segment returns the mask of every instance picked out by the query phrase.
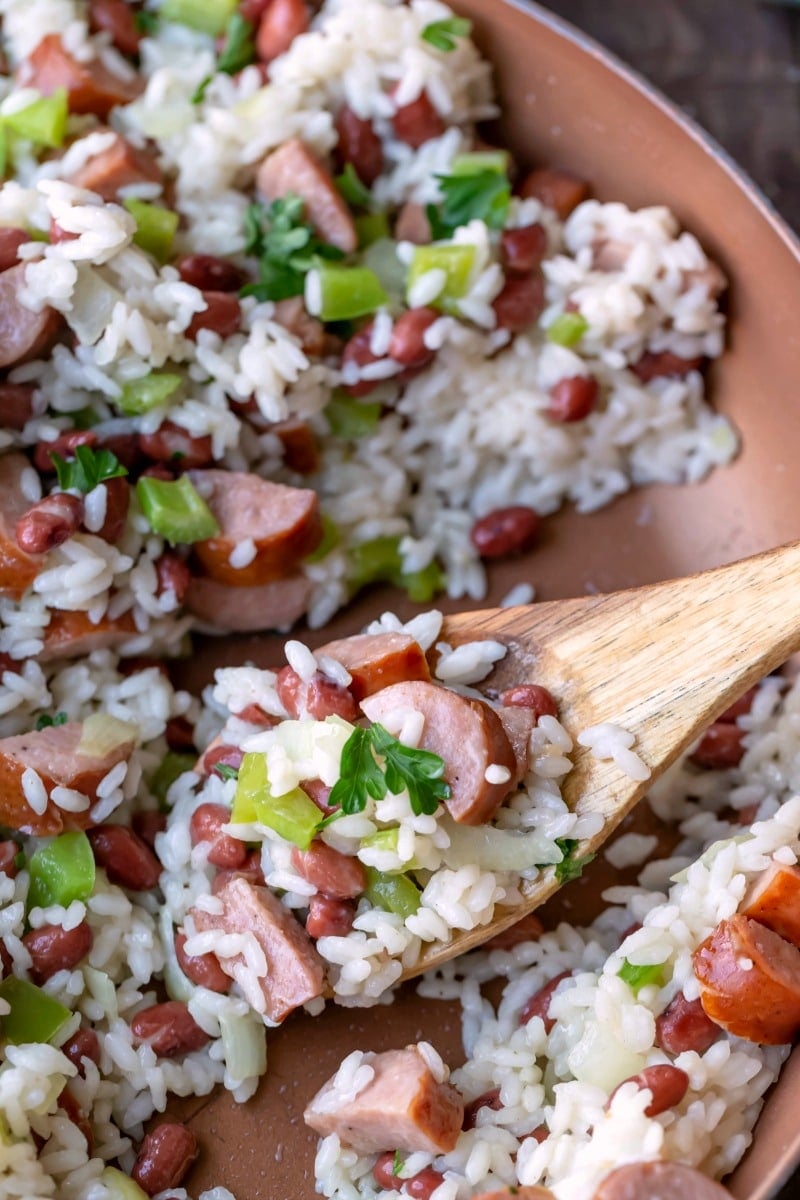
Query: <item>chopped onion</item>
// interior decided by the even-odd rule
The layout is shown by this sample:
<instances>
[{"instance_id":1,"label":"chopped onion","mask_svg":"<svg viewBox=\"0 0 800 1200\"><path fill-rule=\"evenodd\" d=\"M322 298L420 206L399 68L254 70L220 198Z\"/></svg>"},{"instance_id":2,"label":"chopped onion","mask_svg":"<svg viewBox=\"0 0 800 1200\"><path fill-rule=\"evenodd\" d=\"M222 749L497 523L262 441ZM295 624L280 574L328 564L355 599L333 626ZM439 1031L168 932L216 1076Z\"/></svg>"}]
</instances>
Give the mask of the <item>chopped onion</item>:
<instances>
[{"instance_id":1,"label":"chopped onion","mask_svg":"<svg viewBox=\"0 0 800 1200\"><path fill-rule=\"evenodd\" d=\"M89 757L102 758L124 745L135 743L139 736L139 729L137 725L103 713L89 715L84 721L81 736L75 753Z\"/></svg>"},{"instance_id":2,"label":"chopped onion","mask_svg":"<svg viewBox=\"0 0 800 1200\"><path fill-rule=\"evenodd\" d=\"M165 957L165 961L163 973L165 989L170 999L186 1003L190 1000L196 989L180 968L175 950L175 934L171 915L166 908L162 908L159 915L160 934Z\"/></svg>"},{"instance_id":3,"label":"chopped onion","mask_svg":"<svg viewBox=\"0 0 800 1200\"><path fill-rule=\"evenodd\" d=\"M450 838L450 845L442 854L446 866L453 868L474 864L485 870L511 871L518 872L540 865L556 864L562 861L563 853L555 843L538 831L520 832L488 826L470 827L447 821L447 831Z\"/></svg>"},{"instance_id":4,"label":"chopped onion","mask_svg":"<svg viewBox=\"0 0 800 1200\"><path fill-rule=\"evenodd\" d=\"M254 1012L250 1011L243 1015L221 1014L219 1020L225 1063L230 1076L238 1082L251 1077L259 1077L266 1072L267 1058L266 1031L263 1023Z\"/></svg>"}]
</instances>

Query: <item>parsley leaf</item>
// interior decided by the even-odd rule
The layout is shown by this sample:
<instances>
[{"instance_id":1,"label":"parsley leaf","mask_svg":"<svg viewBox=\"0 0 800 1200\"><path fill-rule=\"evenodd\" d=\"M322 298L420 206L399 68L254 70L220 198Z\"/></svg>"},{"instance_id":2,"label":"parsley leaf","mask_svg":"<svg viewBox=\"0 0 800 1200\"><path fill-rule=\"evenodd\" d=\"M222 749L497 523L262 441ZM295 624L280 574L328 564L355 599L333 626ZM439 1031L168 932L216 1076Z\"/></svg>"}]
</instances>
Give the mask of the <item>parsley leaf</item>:
<instances>
[{"instance_id":1,"label":"parsley leaf","mask_svg":"<svg viewBox=\"0 0 800 1200\"><path fill-rule=\"evenodd\" d=\"M67 723L67 715L64 711L56 713L53 717L46 714L41 714L37 719L35 725L35 729L39 731L50 726L57 727Z\"/></svg>"},{"instance_id":2,"label":"parsley leaf","mask_svg":"<svg viewBox=\"0 0 800 1200\"><path fill-rule=\"evenodd\" d=\"M399 1176L404 1166L405 1160L400 1154L399 1150L395 1150L392 1165L392 1175L396 1177Z\"/></svg>"},{"instance_id":3,"label":"parsley leaf","mask_svg":"<svg viewBox=\"0 0 800 1200\"><path fill-rule=\"evenodd\" d=\"M348 162L341 173L334 180L337 189L344 200L353 207L369 209L372 202L372 195L370 191L361 180L352 164Z\"/></svg>"},{"instance_id":4,"label":"parsley leaf","mask_svg":"<svg viewBox=\"0 0 800 1200\"><path fill-rule=\"evenodd\" d=\"M134 14L134 23L138 32L146 36L152 36L158 33L159 25L158 16L154 13L142 10Z\"/></svg>"},{"instance_id":5,"label":"parsley leaf","mask_svg":"<svg viewBox=\"0 0 800 1200\"><path fill-rule=\"evenodd\" d=\"M421 35L422 39L437 49L445 53L453 51L456 47L456 38L469 36L472 29L472 22L468 19L457 17L450 18L430 23L423 29Z\"/></svg>"},{"instance_id":6,"label":"parsley leaf","mask_svg":"<svg viewBox=\"0 0 800 1200\"><path fill-rule=\"evenodd\" d=\"M437 176L443 197L442 205L428 205L426 211L434 240L448 239L457 228L476 218L485 222L490 229L501 229L507 217L511 194L511 185L506 175L494 170L486 169L467 175Z\"/></svg>"},{"instance_id":7,"label":"parsley leaf","mask_svg":"<svg viewBox=\"0 0 800 1200\"><path fill-rule=\"evenodd\" d=\"M259 281L244 288L241 295L255 295L260 301L285 299L303 293L305 276L319 258L338 260L345 256L339 249L319 239L312 225L304 220L304 207L302 198L293 192L270 203L268 208L259 202L249 205L245 215L245 251L260 258Z\"/></svg>"},{"instance_id":8,"label":"parsley leaf","mask_svg":"<svg viewBox=\"0 0 800 1200\"><path fill-rule=\"evenodd\" d=\"M555 877L561 885L580 877L584 867L590 863L595 857L594 853L577 860L574 855L579 843L576 839L566 838L556 838L555 843L562 851L564 857L561 862L555 865Z\"/></svg>"},{"instance_id":9,"label":"parsley leaf","mask_svg":"<svg viewBox=\"0 0 800 1200\"><path fill-rule=\"evenodd\" d=\"M229 764L221 763L215 763L211 770L224 780L238 780L239 770Z\"/></svg>"},{"instance_id":10,"label":"parsley leaf","mask_svg":"<svg viewBox=\"0 0 800 1200\"><path fill-rule=\"evenodd\" d=\"M75 448L75 458L67 461L54 452L49 455L57 473L59 486L65 491L75 489L85 494L90 492L103 481L119 476L127 475L128 471L111 451L103 448L96 451L86 445L80 445Z\"/></svg>"},{"instance_id":11,"label":"parsley leaf","mask_svg":"<svg viewBox=\"0 0 800 1200\"><path fill-rule=\"evenodd\" d=\"M339 806L347 814L364 811L369 796L380 801L390 789L395 794L407 789L413 811L417 814L434 813L440 801L450 797L450 787L443 781L444 762L437 754L403 745L378 723L366 729L356 728L345 745L342 754L339 779L332 789L328 803L333 807ZM382 768L375 759L375 753L385 760Z\"/></svg>"},{"instance_id":12,"label":"parsley leaf","mask_svg":"<svg viewBox=\"0 0 800 1200\"><path fill-rule=\"evenodd\" d=\"M375 760L372 749L371 729L356 728L344 746L341 757L340 778L332 788L328 801L330 807L339 807L347 814L362 812L366 806L368 796L380 801L386 794L387 784L383 773Z\"/></svg>"},{"instance_id":13,"label":"parsley leaf","mask_svg":"<svg viewBox=\"0 0 800 1200\"><path fill-rule=\"evenodd\" d=\"M240 12L234 12L229 19L226 27L222 49L216 64L216 72L235 75L255 60L256 52L254 36L255 30L254 24L242 16ZM195 105L201 102L213 77L208 75L201 83L192 97L192 101Z\"/></svg>"}]
</instances>

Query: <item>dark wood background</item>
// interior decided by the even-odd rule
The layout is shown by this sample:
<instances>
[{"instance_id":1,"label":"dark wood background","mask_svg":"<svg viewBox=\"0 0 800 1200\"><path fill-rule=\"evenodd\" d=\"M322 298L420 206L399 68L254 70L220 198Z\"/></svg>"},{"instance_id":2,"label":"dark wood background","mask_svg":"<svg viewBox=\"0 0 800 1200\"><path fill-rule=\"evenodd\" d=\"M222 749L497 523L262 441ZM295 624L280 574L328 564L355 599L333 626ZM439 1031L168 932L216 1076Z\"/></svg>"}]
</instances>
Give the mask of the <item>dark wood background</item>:
<instances>
[{"instance_id":1,"label":"dark wood background","mask_svg":"<svg viewBox=\"0 0 800 1200\"><path fill-rule=\"evenodd\" d=\"M747 171L794 228L800 232L800 1L756 0L545 0L546 6L607 46L691 114ZM798 1200L800 1193L799 1170L776 1200Z\"/></svg>"}]
</instances>

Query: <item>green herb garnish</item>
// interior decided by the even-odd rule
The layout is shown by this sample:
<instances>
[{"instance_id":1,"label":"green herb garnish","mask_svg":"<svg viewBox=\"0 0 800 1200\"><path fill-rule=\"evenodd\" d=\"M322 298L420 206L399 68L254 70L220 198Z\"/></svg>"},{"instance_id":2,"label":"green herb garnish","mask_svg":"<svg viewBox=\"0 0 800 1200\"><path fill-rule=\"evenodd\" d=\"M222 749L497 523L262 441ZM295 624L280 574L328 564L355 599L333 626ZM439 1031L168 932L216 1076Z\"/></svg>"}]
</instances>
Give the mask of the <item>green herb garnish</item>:
<instances>
[{"instance_id":1,"label":"green herb garnish","mask_svg":"<svg viewBox=\"0 0 800 1200\"><path fill-rule=\"evenodd\" d=\"M422 39L435 48L446 53L453 51L456 47L456 39L462 37L468 37L472 29L472 22L466 18L452 17L442 20L433 22L424 27L421 34Z\"/></svg>"},{"instance_id":2,"label":"green herb garnish","mask_svg":"<svg viewBox=\"0 0 800 1200\"><path fill-rule=\"evenodd\" d=\"M66 713L62 711L57 713L52 717L47 714L42 714L36 719L35 728L38 732L47 727L57 727L66 723L68 718Z\"/></svg>"},{"instance_id":3,"label":"green herb garnish","mask_svg":"<svg viewBox=\"0 0 800 1200\"><path fill-rule=\"evenodd\" d=\"M259 202L249 205L245 215L245 251L259 258L259 282L245 286L241 295L255 295L260 301L285 299L303 293L306 273L321 259L337 260L343 257L342 252L336 247L322 241L318 238L312 225L304 220L304 204L302 198L291 192L266 206Z\"/></svg>"},{"instance_id":4,"label":"green herb garnish","mask_svg":"<svg viewBox=\"0 0 800 1200\"><path fill-rule=\"evenodd\" d=\"M434 813L442 800L448 799L451 793L449 785L443 781L444 761L437 754L403 745L378 723L366 729L356 728L343 748L339 779L331 791L329 804L348 814L363 812L369 796L378 801L390 791L396 794L407 789L412 809L416 815ZM383 759L383 765L378 764L375 755Z\"/></svg>"},{"instance_id":5,"label":"green herb garnish","mask_svg":"<svg viewBox=\"0 0 800 1200\"><path fill-rule=\"evenodd\" d=\"M585 866L594 860L595 855L591 854L579 859L574 857L579 843L576 839L563 837L555 839L555 843L562 852L563 856L562 861L555 865L555 876L559 884L564 884L580 877ZM539 864L543 866L548 864Z\"/></svg>"},{"instance_id":6,"label":"green herb garnish","mask_svg":"<svg viewBox=\"0 0 800 1200\"><path fill-rule=\"evenodd\" d=\"M506 175L488 167L473 173L437 177L443 200L440 205L427 205L426 211L434 240L442 240L450 237L456 229L467 224L474 219L483 220L489 228L498 230L503 228L508 213L511 195L511 185Z\"/></svg>"},{"instance_id":7,"label":"green herb garnish","mask_svg":"<svg viewBox=\"0 0 800 1200\"><path fill-rule=\"evenodd\" d=\"M663 974L664 964L636 965L625 959L623 965L618 972L618 976L627 983L635 995L643 988L651 984L661 984L663 980Z\"/></svg>"},{"instance_id":8,"label":"green herb garnish","mask_svg":"<svg viewBox=\"0 0 800 1200\"><path fill-rule=\"evenodd\" d=\"M396 1177L399 1176L404 1166L405 1160L400 1154L399 1150L395 1150L392 1165L392 1175Z\"/></svg>"},{"instance_id":9,"label":"green herb garnish","mask_svg":"<svg viewBox=\"0 0 800 1200\"><path fill-rule=\"evenodd\" d=\"M215 763L211 770L224 780L238 780L239 774L239 770L229 764L221 763Z\"/></svg>"},{"instance_id":10,"label":"green herb garnish","mask_svg":"<svg viewBox=\"0 0 800 1200\"><path fill-rule=\"evenodd\" d=\"M257 56L254 37L255 31L254 23L246 19L238 12L234 12L227 22L222 49L216 64L216 72L235 75L253 62ZM197 104L202 101L213 76L208 76L201 83L192 97L192 103Z\"/></svg>"},{"instance_id":11,"label":"green herb garnish","mask_svg":"<svg viewBox=\"0 0 800 1200\"><path fill-rule=\"evenodd\" d=\"M157 14L143 10L140 10L134 14L134 23L137 31L144 36L152 36L158 33L159 26L159 22Z\"/></svg>"},{"instance_id":12,"label":"green herb garnish","mask_svg":"<svg viewBox=\"0 0 800 1200\"><path fill-rule=\"evenodd\" d=\"M87 445L80 445L75 448L75 459L65 460L55 453L51 453L50 457L56 471L59 485L63 491L75 489L87 495L103 481L128 474L127 470L112 452L104 448L95 451Z\"/></svg>"}]
</instances>

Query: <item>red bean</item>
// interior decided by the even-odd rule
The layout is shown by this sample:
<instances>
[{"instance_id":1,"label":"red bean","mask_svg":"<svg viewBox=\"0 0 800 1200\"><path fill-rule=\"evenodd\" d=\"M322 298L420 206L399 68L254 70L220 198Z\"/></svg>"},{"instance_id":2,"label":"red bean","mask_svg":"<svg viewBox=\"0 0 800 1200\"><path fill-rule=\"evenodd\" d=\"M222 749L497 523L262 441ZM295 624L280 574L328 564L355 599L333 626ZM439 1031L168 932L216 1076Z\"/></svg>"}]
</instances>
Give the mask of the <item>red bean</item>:
<instances>
[{"instance_id":1,"label":"red bean","mask_svg":"<svg viewBox=\"0 0 800 1200\"><path fill-rule=\"evenodd\" d=\"M201 842L212 842L207 861L213 865L223 869L236 870L244 865L247 859L247 847L243 841L221 832L222 826L229 823L231 815L229 810L222 805L209 803L203 803L195 810L190 820L189 830L192 844L196 845Z\"/></svg>"},{"instance_id":2,"label":"red bean","mask_svg":"<svg viewBox=\"0 0 800 1200\"><path fill-rule=\"evenodd\" d=\"M330 786L326 785L319 779L301 781L300 786L325 815L329 815L337 809L330 806L328 802L332 789Z\"/></svg>"},{"instance_id":3,"label":"red bean","mask_svg":"<svg viewBox=\"0 0 800 1200\"><path fill-rule=\"evenodd\" d=\"M428 1200L435 1190L444 1181L444 1176L430 1167L409 1178L402 1178L394 1174L395 1152L387 1151L379 1156L373 1168L373 1176L377 1184L385 1190L402 1191L415 1200Z\"/></svg>"},{"instance_id":4,"label":"red bean","mask_svg":"<svg viewBox=\"0 0 800 1200\"><path fill-rule=\"evenodd\" d=\"M589 194L589 187L586 181L567 171L550 168L539 168L526 175L519 186L519 194L524 198L534 198L555 211L561 220L565 220L569 215Z\"/></svg>"},{"instance_id":5,"label":"red bean","mask_svg":"<svg viewBox=\"0 0 800 1200\"><path fill-rule=\"evenodd\" d=\"M10 269L19 262L18 251L20 246L31 241L31 237L24 229L7 226L0 226L0 272Z\"/></svg>"},{"instance_id":6,"label":"red bean","mask_svg":"<svg viewBox=\"0 0 800 1200\"><path fill-rule=\"evenodd\" d=\"M337 155L342 165L351 164L359 178L367 187L371 187L383 170L383 150L382 143L370 120L358 116L349 106L345 105L338 112L335 121L335 128L338 136Z\"/></svg>"},{"instance_id":7,"label":"red bean","mask_svg":"<svg viewBox=\"0 0 800 1200\"><path fill-rule=\"evenodd\" d=\"M29 384L14 384L7 382L0 382L0 425L8 429L22 431L27 423L33 416L33 400L36 388Z\"/></svg>"},{"instance_id":8,"label":"red bean","mask_svg":"<svg viewBox=\"0 0 800 1200\"><path fill-rule=\"evenodd\" d=\"M74 240L76 240L79 235L75 233L67 231L52 217L49 226L49 235L51 244L55 245Z\"/></svg>"},{"instance_id":9,"label":"red bean","mask_svg":"<svg viewBox=\"0 0 800 1200\"><path fill-rule=\"evenodd\" d=\"M202 757L202 768L208 775L218 766L228 766L236 770L240 768L244 755L244 751L238 747L222 744L207 748Z\"/></svg>"},{"instance_id":10,"label":"red bean","mask_svg":"<svg viewBox=\"0 0 800 1200\"><path fill-rule=\"evenodd\" d=\"M695 765L707 769L723 769L737 766L743 757L745 750L743 743L745 731L735 724L717 722L706 731L690 758Z\"/></svg>"},{"instance_id":11,"label":"red bean","mask_svg":"<svg viewBox=\"0 0 800 1200\"><path fill-rule=\"evenodd\" d=\"M12 974L13 962L10 953L4 943L0 939L0 979L4 979Z\"/></svg>"},{"instance_id":12,"label":"red bean","mask_svg":"<svg viewBox=\"0 0 800 1200\"><path fill-rule=\"evenodd\" d=\"M223 970L216 956L211 952L200 955L192 956L188 955L185 950L186 936L182 931L175 934L175 953L181 969L188 979L193 983L218 993L225 993L230 989L231 979Z\"/></svg>"},{"instance_id":13,"label":"red bean","mask_svg":"<svg viewBox=\"0 0 800 1200\"><path fill-rule=\"evenodd\" d=\"M0 874L10 878L15 878L18 872L16 860L20 852L20 847L13 839L0 841Z\"/></svg>"},{"instance_id":14,"label":"red bean","mask_svg":"<svg viewBox=\"0 0 800 1200\"><path fill-rule=\"evenodd\" d=\"M194 734L194 727L185 717L179 716L169 719L166 725L165 736L170 750L178 752L183 751L191 751L195 749Z\"/></svg>"},{"instance_id":15,"label":"red bean","mask_svg":"<svg viewBox=\"0 0 800 1200\"><path fill-rule=\"evenodd\" d=\"M665 377L682 377L694 370L698 370L702 367L703 359L701 355L690 359L683 358L669 351L649 352L644 353L636 363L632 364L630 369L642 382L647 383L656 378Z\"/></svg>"},{"instance_id":16,"label":"red bean","mask_svg":"<svg viewBox=\"0 0 800 1200\"><path fill-rule=\"evenodd\" d=\"M558 707L556 702L549 691L540 685L532 684L521 684L508 689L500 694L500 703L505 707L519 707L528 708L534 711L537 720L544 715L558 717Z\"/></svg>"},{"instance_id":17,"label":"red bean","mask_svg":"<svg viewBox=\"0 0 800 1200\"><path fill-rule=\"evenodd\" d=\"M130 1176L149 1197L165 1190L178 1187L197 1157L199 1152L197 1140L193 1132L184 1125L176 1123L165 1123L156 1127L147 1134L142 1142Z\"/></svg>"},{"instance_id":18,"label":"red bean","mask_svg":"<svg viewBox=\"0 0 800 1200\"><path fill-rule=\"evenodd\" d=\"M148 891L157 887L161 872L161 865L150 847L130 829L119 825L101 824L87 831L96 862L105 869L110 882L135 891Z\"/></svg>"},{"instance_id":19,"label":"red bean","mask_svg":"<svg viewBox=\"0 0 800 1200\"><path fill-rule=\"evenodd\" d=\"M356 913L356 905L351 901L335 899L325 895L316 895L309 898L309 909L306 921L306 930L309 936L315 940L327 936L345 936L351 931Z\"/></svg>"},{"instance_id":20,"label":"red bean","mask_svg":"<svg viewBox=\"0 0 800 1200\"><path fill-rule=\"evenodd\" d=\"M528 914L507 929L495 935L485 944L484 949L488 951L495 950L510 950L521 944L538 940L544 931L544 927L540 919L534 914Z\"/></svg>"},{"instance_id":21,"label":"red bean","mask_svg":"<svg viewBox=\"0 0 800 1200\"><path fill-rule=\"evenodd\" d=\"M106 511L103 523L97 535L110 544L115 544L121 537L125 528L129 508L131 488L126 478L120 477L114 477L104 482L106 493Z\"/></svg>"},{"instance_id":22,"label":"red bean","mask_svg":"<svg viewBox=\"0 0 800 1200\"><path fill-rule=\"evenodd\" d=\"M415 100L396 109L392 122L394 133L400 140L413 148L418 148L431 139L441 136L445 131L446 126L442 117L434 106L427 93L423 91ZM397 91L396 86L391 93L393 99Z\"/></svg>"},{"instance_id":23,"label":"red bean","mask_svg":"<svg viewBox=\"0 0 800 1200\"><path fill-rule=\"evenodd\" d=\"M140 444L143 454L154 461L172 465L182 471L208 466L213 460L211 436L194 437L184 429L167 420L155 432L140 435Z\"/></svg>"},{"instance_id":24,"label":"red bean","mask_svg":"<svg viewBox=\"0 0 800 1200\"><path fill-rule=\"evenodd\" d=\"M94 446L97 441L97 436L92 430L71 430L57 436L53 441L38 443L34 452L33 461L35 467L41 472L47 474L55 473L55 469L51 455L55 453L66 459L74 458L75 449L81 445Z\"/></svg>"},{"instance_id":25,"label":"red bean","mask_svg":"<svg viewBox=\"0 0 800 1200\"><path fill-rule=\"evenodd\" d=\"M141 473L141 477L150 477L166 481L173 481L176 477L176 473L165 466L161 464L153 464L145 468Z\"/></svg>"},{"instance_id":26,"label":"red bean","mask_svg":"<svg viewBox=\"0 0 800 1200\"><path fill-rule=\"evenodd\" d=\"M759 688L755 685L746 692L723 712L717 719L717 723L735 723L739 717L749 713Z\"/></svg>"},{"instance_id":27,"label":"red bean","mask_svg":"<svg viewBox=\"0 0 800 1200\"><path fill-rule=\"evenodd\" d=\"M407 201L399 211L395 224L394 233L396 241L407 241L417 245L429 244L432 240L432 234L429 220L424 206L412 201Z\"/></svg>"},{"instance_id":28,"label":"red bean","mask_svg":"<svg viewBox=\"0 0 800 1200\"><path fill-rule=\"evenodd\" d=\"M355 721L359 715L359 708L350 691L342 685L335 682L320 672L316 672L309 681L305 681L288 665L277 674L276 687L278 697L290 715L296 717L302 714L321 720L330 715L337 715L348 721Z\"/></svg>"},{"instance_id":29,"label":"red bean","mask_svg":"<svg viewBox=\"0 0 800 1200\"><path fill-rule=\"evenodd\" d=\"M264 13L273 0L241 0L239 7L239 11L243 19L257 25Z\"/></svg>"},{"instance_id":30,"label":"red bean","mask_svg":"<svg viewBox=\"0 0 800 1200\"><path fill-rule=\"evenodd\" d=\"M110 435L104 435L100 441L100 445L105 449L110 450L125 468L131 472L137 471L141 463L141 456L140 441L138 435L134 433L122 433Z\"/></svg>"},{"instance_id":31,"label":"red bean","mask_svg":"<svg viewBox=\"0 0 800 1200\"><path fill-rule=\"evenodd\" d=\"M94 1030L84 1027L80 1027L67 1042L60 1047L61 1051L77 1069L80 1076L85 1078L85 1068L82 1059L88 1059L96 1065L100 1063L100 1047L98 1038Z\"/></svg>"},{"instance_id":32,"label":"red bean","mask_svg":"<svg viewBox=\"0 0 800 1200\"><path fill-rule=\"evenodd\" d=\"M134 9L123 0L89 0L89 22L92 32L106 32L110 34L113 45L124 55L135 57L138 53L142 36L137 27Z\"/></svg>"},{"instance_id":33,"label":"red bean","mask_svg":"<svg viewBox=\"0 0 800 1200\"><path fill-rule=\"evenodd\" d=\"M462 1127L464 1131L475 1129L477 1122L477 1113L484 1108L494 1111L500 1111L503 1107L500 1098L500 1088L495 1088L480 1095L465 1106Z\"/></svg>"},{"instance_id":34,"label":"red bean","mask_svg":"<svg viewBox=\"0 0 800 1200\"><path fill-rule=\"evenodd\" d=\"M70 1088L67 1084L62 1090L57 1099L57 1104L73 1124L79 1129L87 1143L88 1155L91 1159L93 1152L93 1134L91 1125Z\"/></svg>"},{"instance_id":35,"label":"red bean","mask_svg":"<svg viewBox=\"0 0 800 1200\"><path fill-rule=\"evenodd\" d=\"M506 230L501 234L500 253L501 263L508 274L528 275L539 267L546 253L548 242L546 231L541 224L537 224Z\"/></svg>"},{"instance_id":36,"label":"red bean","mask_svg":"<svg viewBox=\"0 0 800 1200\"><path fill-rule=\"evenodd\" d=\"M191 581L191 576L189 568L183 559L173 552L166 551L156 559L154 564L157 580L157 593L160 597L167 591L172 591L175 595L176 601L179 605L183 601Z\"/></svg>"},{"instance_id":37,"label":"red bean","mask_svg":"<svg viewBox=\"0 0 800 1200\"><path fill-rule=\"evenodd\" d=\"M524 1006L520 1014L520 1025L525 1025L535 1017L541 1018L544 1024L545 1032L549 1034L555 1024L555 1019L548 1016L550 1004L552 997L561 981L569 977L572 972L564 971L556 976L531 996Z\"/></svg>"},{"instance_id":38,"label":"red bean","mask_svg":"<svg viewBox=\"0 0 800 1200\"><path fill-rule=\"evenodd\" d=\"M561 379L551 388L548 415L554 420L566 423L582 420L594 409L599 393L598 381L592 376L576 376Z\"/></svg>"},{"instance_id":39,"label":"red bean","mask_svg":"<svg viewBox=\"0 0 800 1200\"><path fill-rule=\"evenodd\" d=\"M18 520L15 529L15 538L20 549L29 554L44 554L67 541L79 528L83 517L83 501L77 497L64 493L56 493L35 503Z\"/></svg>"},{"instance_id":40,"label":"red bean","mask_svg":"<svg viewBox=\"0 0 800 1200\"><path fill-rule=\"evenodd\" d=\"M660 1064L643 1069L640 1073L625 1080L612 1092L608 1102L609 1106L619 1088L633 1081L639 1089L650 1089L653 1099L644 1111L645 1116L654 1117L678 1105L684 1097L689 1085L689 1078L686 1072L670 1064Z\"/></svg>"},{"instance_id":41,"label":"red bean","mask_svg":"<svg viewBox=\"0 0 800 1200\"><path fill-rule=\"evenodd\" d=\"M238 297L224 291L216 290L208 290L203 292L206 303L206 310L195 314L184 336L195 341L201 329L209 329L223 338L227 338L238 332L241 327L241 309Z\"/></svg>"},{"instance_id":42,"label":"red bean","mask_svg":"<svg viewBox=\"0 0 800 1200\"><path fill-rule=\"evenodd\" d=\"M523 331L536 321L543 311L545 302L543 280L539 274L527 276L515 276L507 277L503 288L492 304L496 319L497 328L516 333Z\"/></svg>"},{"instance_id":43,"label":"red bean","mask_svg":"<svg viewBox=\"0 0 800 1200\"><path fill-rule=\"evenodd\" d=\"M132 818L132 827L135 834L152 849L155 850L155 839L157 835L165 830L167 826L167 819L166 814L153 810L135 813Z\"/></svg>"},{"instance_id":44,"label":"red bean","mask_svg":"<svg viewBox=\"0 0 800 1200\"><path fill-rule=\"evenodd\" d=\"M176 266L182 280L203 291L226 293L238 292L248 281L248 275L243 269L226 259L204 254L191 254L178 259Z\"/></svg>"},{"instance_id":45,"label":"red bean","mask_svg":"<svg viewBox=\"0 0 800 1200\"><path fill-rule=\"evenodd\" d=\"M539 516L534 510L526 506L512 506L507 508L495 510L476 521L471 531L471 540L482 558L500 558L523 552L531 547L537 536L540 524Z\"/></svg>"},{"instance_id":46,"label":"red bean","mask_svg":"<svg viewBox=\"0 0 800 1200\"><path fill-rule=\"evenodd\" d=\"M237 870L219 870L213 879L211 887L212 894L217 895L233 877L243 877L255 886L260 887L265 887L265 880L261 864L261 855L259 850L252 850L247 853L247 858L243 867Z\"/></svg>"},{"instance_id":47,"label":"red bean","mask_svg":"<svg viewBox=\"0 0 800 1200\"><path fill-rule=\"evenodd\" d=\"M93 942L93 935L87 922L84 921L70 929L65 929L60 925L46 925L29 931L22 940L31 956L32 964L30 971L31 980L38 985L45 982L60 970L72 970L84 959L91 949Z\"/></svg>"},{"instance_id":48,"label":"red bean","mask_svg":"<svg viewBox=\"0 0 800 1200\"><path fill-rule=\"evenodd\" d=\"M702 1055L721 1035L722 1031L706 1014L699 999L688 1001L683 993L678 993L663 1012L656 1019L656 1044L665 1052L676 1055L690 1050Z\"/></svg>"},{"instance_id":49,"label":"red bean","mask_svg":"<svg viewBox=\"0 0 800 1200\"><path fill-rule=\"evenodd\" d=\"M269 63L289 49L296 37L305 32L309 26L309 15L304 0L272 0L261 18L256 38L256 49L259 59L265 63Z\"/></svg>"},{"instance_id":50,"label":"red bean","mask_svg":"<svg viewBox=\"0 0 800 1200\"><path fill-rule=\"evenodd\" d=\"M197 1024L185 1004L176 1000L153 1005L139 1012L129 1023L135 1042L147 1042L158 1056L173 1057L201 1048L208 1042L209 1036Z\"/></svg>"},{"instance_id":51,"label":"red bean","mask_svg":"<svg viewBox=\"0 0 800 1200\"><path fill-rule=\"evenodd\" d=\"M436 352L425 345L424 334L439 318L440 314L431 308L422 307L406 311L396 320L392 333L389 349L389 357L410 368L422 368L433 360Z\"/></svg>"},{"instance_id":52,"label":"red bean","mask_svg":"<svg viewBox=\"0 0 800 1200\"><path fill-rule=\"evenodd\" d=\"M315 839L304 852L295 846L291 853L291 862L295 869L303 878L316 887L317 891L330 898L340 900L351 899L358 896L364 891L366 884L366 873L361 863L356 857L343 854L319 839Z\"/></svg>"},{"instance_id":53,"label":"red bean","mask_svg":"<svg viewBox=\"0 0 800 1200\"><path fill-rule=\"evenodd\" d=\"M267 713L258 704L250 704L235 714L239 719L248 723L265 727L270 727L279 723L277 718Z\"/></svg>"},{"instance_id":54,"label":"red bean","mask_svg":"<svg viewBox=\"0 0 800 1200\"><path fill-rule=\"evenodd\" d=\"M370 347L374 323L370 322L349 339L345 345L342 353L341 366L343 371L351 362L360 368L371 364L380 360L380 356L373 353ZM381 381L377 380L363 380L354 384L344 385L344 389L347 394L354 397L363 397L373 391Z\"/></svg>"}]
</instances>

